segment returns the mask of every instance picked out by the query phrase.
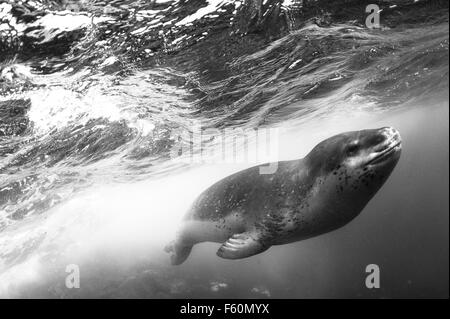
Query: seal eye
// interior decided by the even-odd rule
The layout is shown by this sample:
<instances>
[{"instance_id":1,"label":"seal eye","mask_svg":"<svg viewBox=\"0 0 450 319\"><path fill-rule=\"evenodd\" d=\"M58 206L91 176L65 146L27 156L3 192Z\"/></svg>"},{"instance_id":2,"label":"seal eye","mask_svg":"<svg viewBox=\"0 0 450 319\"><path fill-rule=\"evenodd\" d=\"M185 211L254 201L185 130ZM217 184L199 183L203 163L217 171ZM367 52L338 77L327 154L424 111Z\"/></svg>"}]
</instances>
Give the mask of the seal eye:
<instances>
[{"instance_id":1,"label":"seal eye","mask_svg":"<svg viewBox=\"0 0 450 319\"><path fill-rule=\"evenodd\" d=\"M348 146L346 150L347 155L352 155L356 153L359 149L359 144L357 143L353 143L349 145Z\"/></svg>"}]
</instances>

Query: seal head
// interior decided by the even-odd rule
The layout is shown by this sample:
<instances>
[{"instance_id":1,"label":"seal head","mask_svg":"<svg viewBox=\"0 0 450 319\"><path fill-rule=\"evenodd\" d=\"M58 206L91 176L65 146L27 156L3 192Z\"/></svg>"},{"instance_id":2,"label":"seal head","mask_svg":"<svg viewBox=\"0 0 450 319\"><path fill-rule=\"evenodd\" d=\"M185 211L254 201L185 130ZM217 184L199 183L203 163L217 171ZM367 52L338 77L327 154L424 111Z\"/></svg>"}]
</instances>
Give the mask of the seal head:
<instances>
[{"instance_id":1,"label":"seal head","mask_svg":"<svg viewBox=\"0 0 450 319\"><path fill-rule=\"evenodd\" d=\"M310 174L317 177L322 176L334 186L339 194L340 202L353 203L348 206L355 206L356 202L360 202L358 209L361 210L386 181L400 158L402 146L402 141L399 132L390 126L382 128L343 133L332 137L318 144L304 159Z\"/></svg>"}]
</instances>

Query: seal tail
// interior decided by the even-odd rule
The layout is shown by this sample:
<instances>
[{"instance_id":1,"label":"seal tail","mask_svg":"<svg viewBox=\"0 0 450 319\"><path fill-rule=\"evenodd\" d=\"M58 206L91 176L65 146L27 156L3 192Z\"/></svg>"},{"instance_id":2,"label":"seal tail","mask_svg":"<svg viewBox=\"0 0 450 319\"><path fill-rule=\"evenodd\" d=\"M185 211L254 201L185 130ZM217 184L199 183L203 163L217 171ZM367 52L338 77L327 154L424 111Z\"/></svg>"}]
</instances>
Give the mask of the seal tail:
<instances>
[{"instance_id":1,"label":"seal tail","mask_svg":"<svg viewBox=\"0 0 450 319\"><path fill-rule=\"evenodd\" d=\"M176 266L180 265L186 261L190 254L192 250L193 245L191 244L192 245L181 244L176 242L172 242L172 243L166 246L165 251L172 254L171 257L171 264L175 266Z\"/></svg>"}]
</instances>

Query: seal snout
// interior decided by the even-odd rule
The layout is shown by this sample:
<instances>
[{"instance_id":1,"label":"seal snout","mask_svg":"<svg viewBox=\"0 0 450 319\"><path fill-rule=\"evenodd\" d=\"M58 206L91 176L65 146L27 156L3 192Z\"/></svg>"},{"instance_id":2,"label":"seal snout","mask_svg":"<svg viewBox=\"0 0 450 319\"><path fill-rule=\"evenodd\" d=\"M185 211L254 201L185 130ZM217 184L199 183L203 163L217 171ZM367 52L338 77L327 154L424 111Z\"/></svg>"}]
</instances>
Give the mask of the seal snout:
<instances>
[{"instance_id":1,"label":"seal snout","mask_svg":"<svg viewBox=\"0 0 450 319\"><path fill-rule=\"evenodd\" d=\"M401 150L401 146L402 140L399 132L395 128L389 127L385 127L378 130L376 135L374 138L375 145L373 147L373 151L370 157L368 164L374 164L386 161L390 158L398 157Z\"/></svg>"},{"instance_id":2,"label":"seal snout","mask_svg":"<svg viewBox=\"0 0 450 319\"><path fill-rule=\"evenodd\" d=\"M397 146L401 147L401 142L402 142L400 134L395 128L389 127L385 127L378 130L372 140L373 144L373 147L375 152L381 152L387 149Z\"/></svg>"},{"instance_id":3,"label":"seal snout","mask_svg":"<svg viewBox=\"0 0 450 319\"><path fill-rule=\"evenodd\" d=\"M391 149L389 148L397 147L401 147L402 140L399 131L392 127L387 127L380 129L383 136L384 134L385 139L384 148Z\"/></svg>"}]
</instances>

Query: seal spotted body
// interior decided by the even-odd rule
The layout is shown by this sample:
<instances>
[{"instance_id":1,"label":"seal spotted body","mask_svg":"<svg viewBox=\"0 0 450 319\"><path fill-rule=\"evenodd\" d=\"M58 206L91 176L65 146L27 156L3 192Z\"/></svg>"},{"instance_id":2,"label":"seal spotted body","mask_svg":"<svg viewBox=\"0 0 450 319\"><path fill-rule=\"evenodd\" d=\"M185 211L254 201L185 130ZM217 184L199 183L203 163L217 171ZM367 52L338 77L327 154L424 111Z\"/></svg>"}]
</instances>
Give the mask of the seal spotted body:
<instances>
[{"instance_id":1,"label":"seal spotted body","mask_svg":"<svg viewBox=\"0 0 450 319\"><path fill-rule=\"evenodd\" d=\"M273 245L281 245L302 240L332 231L345 225L358 215L387 179L400 158L401 148L400 134L393 128L378 129L348 132L334 136L321 142L303 159L279 162L277 171L270 175L261 175L258 166L241 171L225 178L210 187L197 198L184 219L175 241L167 247L166 251L172 253L172 265L182 264L188 257L194 245L203 242L216 242L223 243L217 253L220 257L228 259L239 259L249 257L265 251Z\"/></svg>"}]
</instances>

